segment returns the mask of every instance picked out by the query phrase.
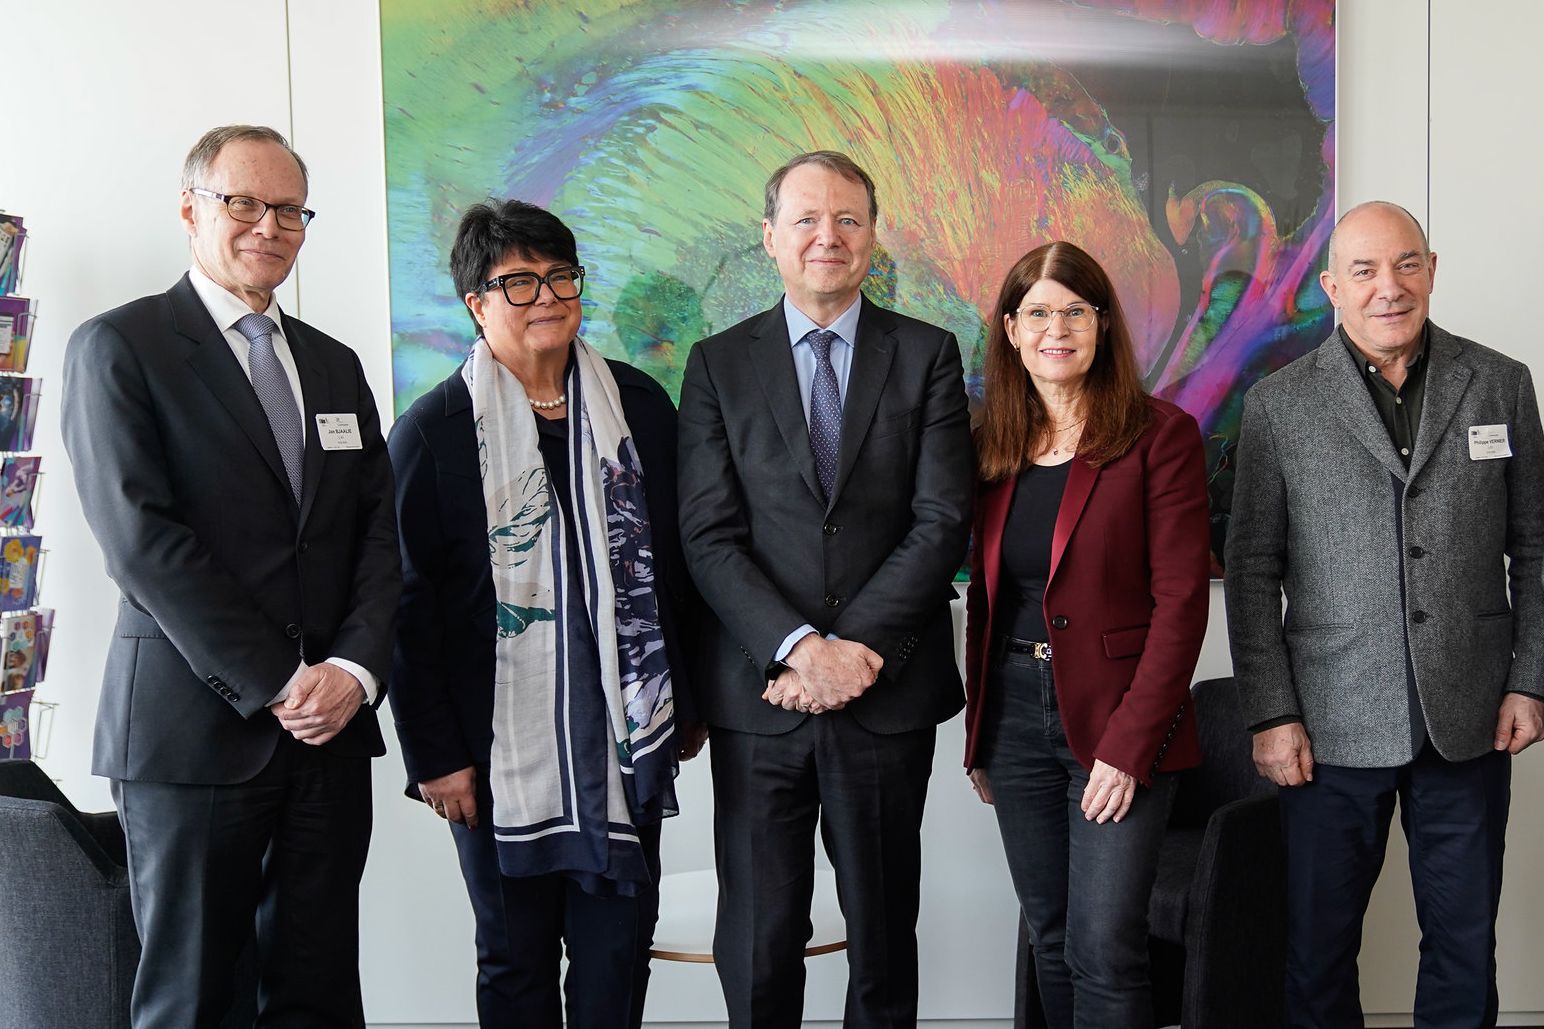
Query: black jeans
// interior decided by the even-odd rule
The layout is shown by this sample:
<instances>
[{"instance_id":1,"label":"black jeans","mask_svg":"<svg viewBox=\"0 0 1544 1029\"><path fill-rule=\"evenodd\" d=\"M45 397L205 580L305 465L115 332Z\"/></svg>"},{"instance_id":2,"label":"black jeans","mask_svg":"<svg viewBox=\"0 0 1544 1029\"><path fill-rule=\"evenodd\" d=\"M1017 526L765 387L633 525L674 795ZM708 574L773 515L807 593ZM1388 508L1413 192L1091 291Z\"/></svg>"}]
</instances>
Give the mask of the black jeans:
<instances>
[{"instance_id":1,"label":"black jeans","mask_svg":"<svg viewBox=\"0 0 1544 1029\"><path fill-rule=\"evenodd\" d=\"M1090 774L1072 755L1064 735L1050 663L1024 654L999 651L988 680L985 770L989 779L1009 868L1034 948L1035 970L1047 1024L1052 1029L1150 1029L1153 1024L1149 973L1147 908L1156 870L1158 852L1177 782L1170 775L1156 776L1152 788L1139 786L1129 811L1119 823L1087 821L1079 807Z\"/></svg>"}]
</instances>

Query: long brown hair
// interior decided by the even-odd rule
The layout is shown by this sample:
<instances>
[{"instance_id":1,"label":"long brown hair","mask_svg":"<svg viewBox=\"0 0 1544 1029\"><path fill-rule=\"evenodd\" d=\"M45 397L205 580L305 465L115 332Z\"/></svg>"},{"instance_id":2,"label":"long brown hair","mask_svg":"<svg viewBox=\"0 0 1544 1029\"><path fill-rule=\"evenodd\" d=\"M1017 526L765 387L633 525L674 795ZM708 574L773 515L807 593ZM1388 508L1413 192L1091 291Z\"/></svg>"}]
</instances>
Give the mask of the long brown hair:
<instances>
[{"instance_id":1,"label":"long brown hair","mask_svg":"<svg viewBox=\"0 0 1544 1029\"><path fill-rule=\"evenodd\" d=\"M1017 475L1031 464L1034 450L1049 443L1051 428L1048 413L1020 357L1007 336L1006 316L1015 313L1033 284L1044 279L1055 281L1101 311L1094 358L1081 387L1081 402L1085 421L1077 456L1098 467L1127 453L1146 428L1150 415L1127 324L1109 277L1092 257L1074 244L1061 241L1043 245L1024 255L1007 274L999 293L989 334L984 365L985 390L976 437L980 476L989 483Z\"/></svg>"}]
</instances>

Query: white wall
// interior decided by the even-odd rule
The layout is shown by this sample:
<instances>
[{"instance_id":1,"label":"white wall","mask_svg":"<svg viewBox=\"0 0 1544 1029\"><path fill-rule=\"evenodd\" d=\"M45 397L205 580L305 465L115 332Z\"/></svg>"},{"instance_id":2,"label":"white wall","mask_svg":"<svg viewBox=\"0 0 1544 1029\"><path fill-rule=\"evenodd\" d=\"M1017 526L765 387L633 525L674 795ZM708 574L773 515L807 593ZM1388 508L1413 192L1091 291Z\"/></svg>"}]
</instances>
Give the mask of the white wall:
<instances>
[{"instance_id":1,"label":"white wall","mask_svg":"<svg viewBox=\"0 0 1544 1029\"><path fill-rule=\"evenodd\" d=\"M186 249L176 221L176 173L185 148L209 125L237 120L286 128L313 168L311 205L321 212L282 304L358 348L384 413L389 410L390 367L378 12L373 0L229 0L192 7L166 0L31 3L0 0L0 36L29 42L12 51L14 81L29 85L6 113L13 155L0 166L0 206L26 215L32 235L24 286L43 306L32 360L49 385L37 442L49 477L40 523L51 551L45 599L61 611L46 698L60 703L46 767L84 808L108 807L106 784L88 775L95 692L116 601L71 489L58 429L58 383L63 344L72 326L101 310L168 285L186 268ZM1441 261L1433 314L1444 325L1544 367L1544 342L1523 321L1539 261L1531 245L1544 228L1544 201L1527 187L1541 147L1516 113L1544 94L1544 70L1528 46L1544 32L1544 7L1524 0L1433 0L1429 170L1426 7L1411 0L1347 0L1340 8L1339 182L1341 207L1376 196L1397 199L1428 220ZM401 761L394 753L376 766L376 832L364 889L363 962L368 1014L373 1024L471 1024L473 1017L470 919L447 835L424 811L400 797ZM942 728L925 834L923 1017L990 1025L1009 1016L1014 910L990 814L971 799L958 772L962 736L957 722ZM1501 998L1508 1025L1538 1021L1544 998L1536 957L1544 948L1544 884L1535 871L1544 851L1538 800L1544 793L1543 749L1517 761L1501 939ZM1401 843L1395 842L1370 915L1362 957L1364 997L1371 1025L1409 1025L1417 940ZM723 1018L711 968L657 963L648 1012L654 1022L686 1022ZM683 815L665 833L666 870L711 865L711 826L706 764L698 762L682 772ZM810 1020L840 1019L843 961L829 957L810 961ZM1228 666L1220 592L1214 591L1212 624L1197 675L1227 674ZM251 43L235 48L225 40L234 20L249 28Z\"/></svg>"}]
</instances>

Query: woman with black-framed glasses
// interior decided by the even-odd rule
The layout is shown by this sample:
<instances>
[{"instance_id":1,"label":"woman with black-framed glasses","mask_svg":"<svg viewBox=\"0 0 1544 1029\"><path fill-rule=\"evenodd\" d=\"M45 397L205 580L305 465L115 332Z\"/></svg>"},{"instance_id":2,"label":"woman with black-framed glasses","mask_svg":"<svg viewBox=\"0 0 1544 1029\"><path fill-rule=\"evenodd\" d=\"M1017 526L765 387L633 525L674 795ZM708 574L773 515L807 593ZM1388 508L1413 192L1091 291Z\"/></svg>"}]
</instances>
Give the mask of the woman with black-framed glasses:
<instances>
[{"instance_id":1,"label":"woman with black-framed glasses","mask_svg":"<svg viewBox=\"0 0 1544 1029\"><path fill-rule=\"evenodd\" d=\"M573 235L554 214L514 200L476 205L462 216L449 267L478 334L463 365L398 418L388 442L395 472L404 582L389 695L409 777L408 792L449 822L477 922L479 1018L483 1026L561 1026L574 1026L617 1027L640 1024L658 899L660 822L676 811L673 783L678 761L702 742L686 721L690 713L680 641L697 602L682 562L676 526L675 411L665 391L642 371L602 357L579 336L584 275ZM560 991L559 972L565 946L570 968Z\"/></svg>"}]
</instances>

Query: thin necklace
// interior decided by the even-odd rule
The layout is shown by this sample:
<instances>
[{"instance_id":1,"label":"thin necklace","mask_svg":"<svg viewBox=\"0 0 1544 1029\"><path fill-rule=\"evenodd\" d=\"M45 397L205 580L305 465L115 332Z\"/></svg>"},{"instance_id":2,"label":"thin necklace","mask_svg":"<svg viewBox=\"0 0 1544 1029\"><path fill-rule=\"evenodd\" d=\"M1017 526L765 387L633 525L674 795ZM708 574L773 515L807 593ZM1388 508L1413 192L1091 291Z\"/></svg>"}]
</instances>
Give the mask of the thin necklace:
<instances>
[{"instance_id":1,"label":"thin necklace","mask_svg":"<svg viewBox=\"0 0 1544 1029\"><path fill-rule=\"evenodd\" d=\"M1061 433L1078 427L1086 421L1086 417L1061 428L1052 431L1053 438ZM1060 447L1051 451L1051 456L1059 456L1062 451ZM1067 444L1070 453L1071 444Z\"/></svg>"},{"instance_id":2,"label":"thin necklace","mask_svg":"<svg viewBox=\"0 0 1544 1029\"><path fill-rule=\"evenodd\" d=\"M546 401L539 401L534 399L528 398L528 402L532 409L545 411L552 410L563 406L567 403L566 392L552 400Z\"/></svg>"}]
</instances>

